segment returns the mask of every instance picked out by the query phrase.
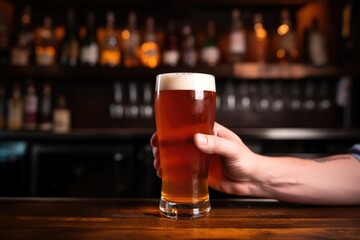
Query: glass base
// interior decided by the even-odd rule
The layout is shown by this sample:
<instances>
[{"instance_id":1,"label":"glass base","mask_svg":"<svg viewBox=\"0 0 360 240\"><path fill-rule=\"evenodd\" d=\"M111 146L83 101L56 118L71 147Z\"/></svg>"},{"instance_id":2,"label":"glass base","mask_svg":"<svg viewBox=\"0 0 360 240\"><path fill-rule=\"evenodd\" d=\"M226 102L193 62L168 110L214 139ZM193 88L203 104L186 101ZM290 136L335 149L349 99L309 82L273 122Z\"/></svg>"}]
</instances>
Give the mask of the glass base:
<instances>
[{"instance_id":1,"label":"glass base","mask_svg":"<svg viewBox=\"0 0 360 240\"><path fill-rule=\"evenodd\" d=\"M210 201L209 199L200 202L194 203L180 203L170 202L162 198L161 197L159 206L160 212L163 216L173 219L191 219L198 218L206 216L210 213L211 208Z\"/></svg>"}]
</instances>

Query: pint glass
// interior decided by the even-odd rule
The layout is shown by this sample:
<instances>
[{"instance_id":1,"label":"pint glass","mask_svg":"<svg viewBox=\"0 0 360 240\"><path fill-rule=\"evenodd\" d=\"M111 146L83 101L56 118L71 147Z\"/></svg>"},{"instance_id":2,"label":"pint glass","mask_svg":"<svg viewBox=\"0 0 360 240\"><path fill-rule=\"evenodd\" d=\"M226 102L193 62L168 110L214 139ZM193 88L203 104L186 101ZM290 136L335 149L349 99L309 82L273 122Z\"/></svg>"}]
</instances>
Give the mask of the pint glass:
<instances>
[{"instance_id":1,"label":"pint glass","mask_svg":"<svg viewBox=\"0 0 360 240\"><path fill-rule=\"evenodd\" d=\"M198 150L194 144L193 139L195 133L212 134L215 119L216 103L216 94L215 79L213 75L198 73L168 73L158 75L156 79L155 100L155 108L156 124L162 173L162 188L159 208L162 215L171 218L197 218L207 215L211 209L209 197L207 180L209 155L205 154Z\"/></svg>"}]
</instances>

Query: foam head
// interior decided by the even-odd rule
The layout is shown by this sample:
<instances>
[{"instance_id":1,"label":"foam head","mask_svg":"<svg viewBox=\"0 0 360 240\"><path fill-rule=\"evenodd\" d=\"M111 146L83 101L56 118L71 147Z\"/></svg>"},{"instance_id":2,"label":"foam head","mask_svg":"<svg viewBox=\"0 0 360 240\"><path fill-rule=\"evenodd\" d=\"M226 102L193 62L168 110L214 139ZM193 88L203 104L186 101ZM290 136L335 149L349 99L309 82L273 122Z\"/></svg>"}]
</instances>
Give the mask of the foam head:
<instances>
[{"instance_id":1,"label":"foam head","mask_svg":"<svg viewBox=\"0 0 360 240\"><path fill-rule=\"evenodd\" d=\"M156 86L155 88L157 92L163 90L198 90L211 91L216 92L215 79L214 75L199 73L190 73L181 72L177 73L169 73L161 74L157 75L156 80Z\"/></svg>"}]
</instances>

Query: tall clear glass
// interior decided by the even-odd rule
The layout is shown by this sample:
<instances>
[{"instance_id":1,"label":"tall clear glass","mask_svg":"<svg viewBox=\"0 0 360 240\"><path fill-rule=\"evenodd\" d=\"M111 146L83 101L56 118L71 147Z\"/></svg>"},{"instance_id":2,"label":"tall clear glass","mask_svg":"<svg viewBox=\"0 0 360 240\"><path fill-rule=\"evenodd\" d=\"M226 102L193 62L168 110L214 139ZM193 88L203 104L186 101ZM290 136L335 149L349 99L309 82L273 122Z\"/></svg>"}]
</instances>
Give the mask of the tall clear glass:
<instances>
[{"instance_id":1,"label":"tall clear glass","mask_svg":"<svg viewBox=\"0 0 360 240\"><path fill-rule=\"evenodd\" d=\"M195 133L212 134L215 120L216 102L216 96L215 77L209 74L195 73L166 73L158 75L156 79L155 96L155 107L156 125L159 144L159 149L162 173L162 188L159 208L162 215L171 218L196 218L208 215L211 208L210 204L207 179L208 173L209 155L203 153L196 148L193 141L193 137Z\"/></svg>"}]
</instances>

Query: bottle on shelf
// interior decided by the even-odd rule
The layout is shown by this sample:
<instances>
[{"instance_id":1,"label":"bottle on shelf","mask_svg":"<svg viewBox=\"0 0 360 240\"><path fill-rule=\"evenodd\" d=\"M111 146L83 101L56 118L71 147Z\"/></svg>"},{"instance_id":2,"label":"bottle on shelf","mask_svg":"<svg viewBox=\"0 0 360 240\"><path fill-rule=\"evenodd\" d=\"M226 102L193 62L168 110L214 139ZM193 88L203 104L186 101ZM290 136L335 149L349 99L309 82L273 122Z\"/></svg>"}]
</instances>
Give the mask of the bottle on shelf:
<instances>
[{"instance_id":1,"label":"bottle on shelf","mask_svg":"<svg viewBox=\"0 0 360 240\"><path fill-rule=\"evenodd\" d=\"M75 11L72 9L68 9L67 14L67 21L66 32L64 38L62 39L60 56L59 61L60 65L64 66L68 66L72 67L77 66L79 57L79 46L78 35L75 16Z\"/></svg>"},{"instance_id":2,"label":"bottle on shelf","mask_svg":"<svg viewBox=\"0 0 360 240\"><path fill-rule=\"evenodd\" d=\"M11 28L12 17L14 9L13 8L12 3L11 5L9 1L0 1L0 64L7 64L9 60L9 52Z\"/></svg>"},{"instance_id":3,"label":"bottle on shelf","mask_svg":"<svg viewBox=\"0 0 360 240\"><path fill-rule=\"evenodd\" d=\"M356 41L355 36L356 33L354 25L356 21L352 20L354 19L354 8L353 4L355 4L351 1L348 1L345 5L342 12L342 18L341 35L339 51L339 59L341 64L346 64L354 62L354 61L356 57L355 45Z\"/></svg>"},{"instance_id":4,"label":"bottle on shelf","mask_svg":"<svg viewBox=\"0 0 360 240\"><path fill-rule=\"evenodd\" d=\"M153 116L153 112L152 89L149 83L144 83L143 86L143 101L140 107L140 116L143 118L147 119L151 119Z\"/></svg>"},{"instance_id":5,"label":"bottle on shelf","mask_svg":"<svg viewBox=\"0 0 360 240\"><path fill-rule=\"evenodd\" d=\"M10 99L8 101L7 122L7 126L10 131L22 130L23 128L23 113L24 108L23 103L23 99L21 93L20 86L16 83L13 87L12 95Z\"/></svg>"},{"instance_id":6,"label":"bottle on shelf","mask_svg":"<svg viewBox=\"0 0 360 240\"><path fill-rule=\"evenodd\" d=\"M62 96L59 96L57 106L54 110L53 117L53 131L57 133L65 133L70 131L71 119L71 113L69 109L67 108L66 103L66 99L64 95L60 95Z\"/></svg>"},{"instance_id":7,"label":"bottle on shelf","mask_svg":"<svg viewBox=\"0 0 360 240\"><path fill-rule=\"evenodd\" d=\"M26 94L24 98L24 129L29 130L35 130L37 126L37 122L38 104L38 98L36 94L36 90L34 84L30 81L27 86L27 89Z\"/></svg>"},{"instance_id":8,"label":"bottle on shelf","mask_svg":"<svg viewBox=\"0 0 360 240\"><path fill-rule=\"evenodd\" d=\"M122 119L124 116L123 94L123 90L122 85L120 82L115 82L113 86L114 90L114 101L110 106L110 114L111 118L120 119Z\"/></svg>"},{"instance_id":9,"label":"bottle on shelf","mask_svg":"<svg viewBox=\"0 0 360 240\"><path fill-rule=\"evenodd\" d=\"M196 41L195 37L192 32L192 29L191 24L187 23L183 26L182 31L182 59L183 63L185 66L194 67L196 66L198 58L195 46Z\"/></svg>"},{"instance_id":10,"label":"bottle on shelf","mask_svg":"<svg viewBox=\"0 0 360 240\"><path fill-rule=\"evenodd\" d=\"M168 24L164 42L163 47L163 51L162 60L164 65L167 65L173 67L177 66L179 61L180 56L179 49L178 37L176 33L175 24L173 21L169 21Z\"/></svg>"},{"instance_id":11,"label":"bottle on shelf","mask_svg":"<svg viewBox=\"0 0 360 240\"><path fill-rule=\"evenodd\" d=\"M84 38L82 39L80 49L80 59L81 65L86 66L90 66L92 67L97 65L99 60L99 46L97 41L95 25L95 18L94 13L90 12L87 16L87 21L86 34Z\"/></svg>"},{"instance_id":12,"label":"bottle on shelf","mask_svg":"<svg viewBox=\"0 0 360 240\"><path fill-rule=\"evenodd\" d=\"M120 64L121 59L120 46L119 40L117 32L115 28L115 14L111 11L107 13L107 22L103 40L102 41L101 45L100 62L101 65L106 66L112 67L119 66Z\"/></svg>"},{"instance_id":13,"label":"bottle on shelf","mask_svg":"<svg viewBox=\"0 0 360 240\"><path fill-rule=\"evenodd\" d=\"M122 49L124 66L127 67L135 67L140 65L139 53L140 41L140 35L137 28L137 16L135 12L130 12L128 16L128 23L127 27L123 30L121 34L122 40Z\"/></svg>"},{"instance_id":14,"label":"bottle on shelf","mask_svg":"<svg viewBox=\"0 0 360 240\"><path fill-rule=\"evenodd\" d=\"M50 131L52 128L52 91L51 87L49 83L45 83L43 86L43 90L41 98L40 109L40 113L39 126L41 131Z\"/></svg>"},{"instance_id":15,"label":"bottle on shelf","mask_svg":"<svg viewBox=\"0 0 360 240\"><path fill-rule=\"evenodd\" d=\"M125 117L131 119L137 119L139 114L138 91L136 83L132 81L133 82L130 82L128 86L129 96L129 103L126 107L125 105Z\"/></svg>"},{"instance_id":16,"label":"bottle on shelf","mask_svg":"<svg viewBox=\"0 0 360 240\"><path fill-rule=\"evenodd\" d=\"M276 50L276 55L278 60L281 62L287 63L292 62L299 56L298 52L296 48L296 39L295 32L292 26L290 17L290 13L288 9L283 9L280 14L281 16L281 22L277 29L277 33L279 40L278 46Z\"/></svg>"},{"instance_id":17,"label":"bottle on shelf","mask_svg":"<svg viewBox=\"0 0 360 240\"><path fill-rule=\"evenodd\" d=\"M263 16L258 13L254 15L254 22L252 38L251 43L252 44L251 51L252 55L251 59L261 64L265 63L267 59L268 41L268 36L267 31L264 27L263 22Z\"/></svg>"},{"instance_id":18,"label":"bottle on shelf","mask_svg":"<svg viewBox=\"0 0 360 240\"><path fill-rule=\"evenodd\" d=\"M308 34L308 45L309 57L312 64L316 66L322 66L328 63L328 57L325 44L325 39L323 34L321 31L320 32L318 19L314 18L312 21L311 27Z\"/></svg>"},{"instance_id":19,"label":"bottle on shelf","mask_svg":"<svg viewBox=\"0 0 360 240\"><path fill-rule=\"evenodd\" d=\"M229 57L229 62L233 63L236 62L244 61L247 49L246 43L246 32L244 28L243 23L241 19L241 14L239 10L235 8L232 12L232 22L231 31L229 35L229 47L228 51Z\"/></svg>"},{"instance_id":20,"label":"bottle on shelf","mask_svg":"<svg viewBox=\"0 0 360 240\"><path fill-rule=\"evenodd\" d=\"M30 6L25 6L20 20L20 25L19 30L17 36L16 43L13 47L11 51L10 61L12 65L17 66L25 66L29 65L33 56L34 45L34 32L31 26L31 21L32 19Z\"/></svg>"},{"instance_id":21,"label":"bottle on shelf","mask_svg":"<svg viewBox=\"0 0 360 240\"><path fill-rule=\"evenodd\" d=\"M214 66L219 62L220 58L220 52L217 41L216 36L216 34L215 25L213 21L208 21L207 26L207 35L203 46L201 50L201 59L206 65L210 66Z\"/></svg>"},{"instance_id":22,"label":"bottle on shelf","mask_svg":"<svg viewBox=\"0 0 360 240\"><path fill-rule=\"evenodd\" d=\"M5 128L5 109L6 103L5 90L3 86L1 84L0 87L0 130L6 129Z\"/></svg>"},{"instance_id":23,"label":"bottle on shelf","mask_svg":"<svg viewBox=\"0 0 360 240\"><path fill-rule=\"evenodd\" d=\"M144 36L144 41L141 45L140 50L140 57L142 64L146 67L153 68L157 67L160 63L160 51L158 41L155 32L155 21L153 17L148 17L146 21L146 32Z\"/></svg>"},{"instance_id":24,"label":"bottle on shelf","mask_svg":"<svg viewBox=\"0 0 360 240\"><path fill-rule=\"evenodd\" d=\"M51 17L45 15L44 20L43 27L39 28L36 33L35 40L35 61L37 65L42 66L50 66L55 65L56 54L56 48L54 35L52 27L52 21Z\"/></svg>"}]
</instances>

